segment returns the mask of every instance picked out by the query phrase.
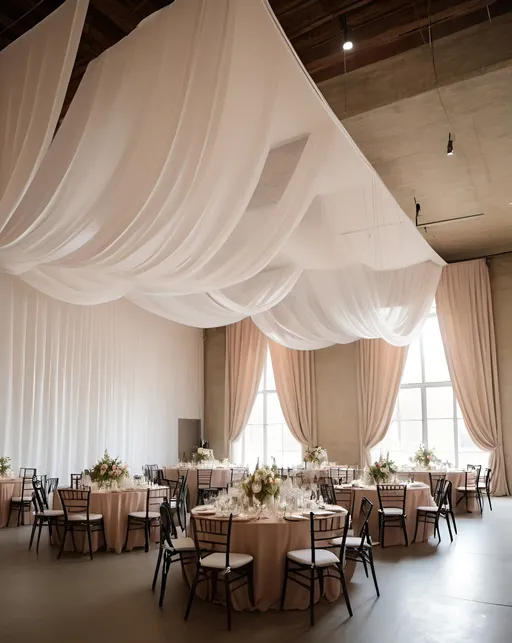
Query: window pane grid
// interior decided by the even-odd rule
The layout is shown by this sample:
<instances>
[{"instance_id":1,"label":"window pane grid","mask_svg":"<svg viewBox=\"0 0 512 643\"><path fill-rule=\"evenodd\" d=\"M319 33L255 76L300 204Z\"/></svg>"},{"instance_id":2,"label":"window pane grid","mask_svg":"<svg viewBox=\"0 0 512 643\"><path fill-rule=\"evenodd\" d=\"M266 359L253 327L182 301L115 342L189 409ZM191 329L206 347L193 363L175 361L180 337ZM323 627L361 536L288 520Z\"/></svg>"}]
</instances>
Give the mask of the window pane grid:
<instances>
[{"instance_id":1,"label":"window pane grid","mask_svg":"<svg viewBox=\"0 0 512 643\"><path fill-rule=\"evenodd\" d=\"M434 449L437 457L453 466L465 468L468 458L473 458L477 464L487 462L488 454L480 450L472 441L466 429L450 378L435 307L433 307L417 340L410 346L394 411L388 432L383 442L374 449L375 458L387 451L398 464L408 464L409 459L417 449L420 443Z\"/></svg>"},{"instance_id":2,"label":"window pane grid","mask_svg":"<svg viewBox=\"0 0 512 643\"><path fill-rule=\"evenodd\" d=\"M269 350L267 354L254 404L248 422L239 439L232 444L231 456L234 461L254 469L257 463L264 464L271 464L272 455L280 467L290 467L299 463L302 459L302 448L300 444L294 437L286 424L276 390L275 382Z\"/></svg>"}]
</instances>

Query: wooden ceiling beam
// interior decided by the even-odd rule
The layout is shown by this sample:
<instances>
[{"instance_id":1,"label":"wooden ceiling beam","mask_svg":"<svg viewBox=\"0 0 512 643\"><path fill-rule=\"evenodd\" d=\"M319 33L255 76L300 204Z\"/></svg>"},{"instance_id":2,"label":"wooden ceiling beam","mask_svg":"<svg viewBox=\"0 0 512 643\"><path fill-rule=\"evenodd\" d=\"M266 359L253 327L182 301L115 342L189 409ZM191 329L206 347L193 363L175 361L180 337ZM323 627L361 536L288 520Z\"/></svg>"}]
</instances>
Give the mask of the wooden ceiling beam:
<instances>
[{"instance_id":1,"label":"wooden ceiling beam","mask_svg":"<svg viewBox=\"0 0 512 643\"><path fill-rule=\"evenodd\" d=\"M387 28L384 20L375 22L357 30L356 38L357 44L357 50L347 56L347 59L363 49L375 48L429 26L444 21L454 19L484 8L487 4L491 4L496 0L464 0L447 8L445 0L432 0L430 14L418 18L415 14L413 19L403 19L400 24L396 24L396 17L392 18L391 24ZM338 62L343 59L344 53L339 42L339 37L335 37L321 45L312 48L300 57L311 74L320 71Z\"/></svg>"},{"instance_id":2,"label":"wooden ceiling beam","mask_svg":"<svg viewBox=\"0 0 512 643\"><path fill-rule=\"evenodd\" d=\"M341 6L327 14L317 19L310 23L306 24L287 30L287 35L289 39L293 41L294 39L306 34L308 34L319 27L332 21L349 11L353 11L373 2L375 0L359 0L355 2L352 0L344 1Z\"/></svg>"}]
</instances>

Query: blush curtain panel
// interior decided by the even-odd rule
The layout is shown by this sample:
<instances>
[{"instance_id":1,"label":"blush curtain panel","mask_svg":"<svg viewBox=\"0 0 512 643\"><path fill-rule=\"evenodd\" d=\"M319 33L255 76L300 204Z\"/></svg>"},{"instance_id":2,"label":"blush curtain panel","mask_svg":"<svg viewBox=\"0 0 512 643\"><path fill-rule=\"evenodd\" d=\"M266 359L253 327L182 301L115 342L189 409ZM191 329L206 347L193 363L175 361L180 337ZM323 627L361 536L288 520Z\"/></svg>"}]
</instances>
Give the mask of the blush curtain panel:
<instances>
[{"instance_id":1,"label":"blush curtain panel","mask_svg":"<svg viewBox=\"0 0 512 643\"><path fill-rule=\"evenodd\" d=\"M248 421L255 400L265 361L267 346L267 339L254 324L250 318L226 327L226 360L225 383L225 430L224 453L228 458L230 444L238 438Z\"/></svg>"},{"instance_id":2,"label":"blush curtain panel","mask_svg":"<svg viewBox=\"0 0 512 643\"><path fill-rule=\"evenodd\" d=\"M305 447L317 445L318 436L317 429L316 380L315 371L315 358L314 351L299 351L287 348L270 340L269 345L277 393L286 423L294 437Z\"/></svg>"},{"instance_id":3,"label":"blush curtain panel","mask_svg":"<svg viewBox=\"0 0 512 643\"><path fill-rule=\"evenodd\" d=\"M37 84L27 75L28 99L8 141L26 139L31 154L14 149L7 167L9 171L4 223L0 228L0 269L20 278L44 294L68 303L92 306L126 297L142 308L176 322L203 328L234 323L250 316L266 336L290 348L308 350L380 336L393 345L407 345L415 337L433 299L444 262L424 240L328 106L297 57L266 0L178 0L142 21L131 33L90 63L57 134L48 146L64 92L84 2L69 0L61 11L71 7L81 12L63 32L54 22L50 37L28 50L32 31L14 44L19 60L25 55L36 61L55 42L61 48L51 75L42 77L46 97L41 106ZM2 76L2 96L14 94L21 75ZM38 123L37 132L25 124Z\"/></svg>"},{"instance_id":4,"label":"blush curtain panel","mask_svg":"<svg viewBox=\"0 0 512 643\"><path fill-rule=\"evenodd\" d=\"M494 322L488 265L484 259L448 265L443 270L436 296L438 318L451 378L469 435L480 448L490 453L490 467L493 471L492 489L495 495L509 495L504 459L503 441Z\"/></svg>"},{"instance_id":5,"label":"blush curtain panel","mask_svg":"<svg viewBox=\"0 0 512 643\"><path fill-rule=\"evenodd\" d=\"M371 464L371 449L384 439L390 424L399 391L401 378L407 355L407 347L398 347L391 345L380 339L358 341L358 398L359 416L360 458L361 466L365 467Z\"/></svg>"}]
</instances>

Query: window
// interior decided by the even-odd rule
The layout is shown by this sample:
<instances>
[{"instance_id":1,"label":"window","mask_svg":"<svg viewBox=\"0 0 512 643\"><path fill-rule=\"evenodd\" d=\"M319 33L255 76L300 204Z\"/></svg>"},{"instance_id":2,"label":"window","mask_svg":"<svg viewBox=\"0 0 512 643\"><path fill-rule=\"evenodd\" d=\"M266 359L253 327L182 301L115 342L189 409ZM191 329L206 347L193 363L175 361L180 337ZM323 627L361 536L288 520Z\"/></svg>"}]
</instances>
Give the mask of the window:
<instances>
[{"instance_id":1,"label":"window","mask_svg":"<svg viewBox=\"0 0 512 643\"><path fill-rule=\"evenodd\" d=\"M286 424L276 390L270 353L268 350L258 391L249 420L239 439L232 443L232 450L231 457L234 462L247 466L252 470L259 459L260 464L271 464L271 457L275 457L278 467L290 467L296 465L302 461L302 448L300 444L294 437Z\"/></svg>"},{"instance_id":2,"label":"window","mask_svg":"<svg viewBox=\"0 0 512 643\"><path fill-rule=\"evenodd\" d=\"M400 465L406 464L421 443L435 449L436 455L443 461L447 461L458 468L466 468L467 464L481 464L486 467L488 460L488 454L480 450L472 441L467 431L460 408L456 400L448 369L436 311L434 304L418 339L410 345L395 409L386 438L374 449L372 456L376 459L381 454L389 451L390 457Z\"/></svg>"}]
</instances>

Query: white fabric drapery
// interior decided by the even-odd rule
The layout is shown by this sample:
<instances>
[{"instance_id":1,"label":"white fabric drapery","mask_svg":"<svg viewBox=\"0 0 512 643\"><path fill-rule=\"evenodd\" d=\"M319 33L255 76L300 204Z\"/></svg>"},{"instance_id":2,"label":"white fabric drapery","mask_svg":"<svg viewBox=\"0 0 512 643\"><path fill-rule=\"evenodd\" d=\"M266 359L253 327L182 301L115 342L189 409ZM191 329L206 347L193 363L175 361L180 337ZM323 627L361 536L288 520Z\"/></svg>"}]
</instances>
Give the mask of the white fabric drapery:
<instances>
[{"instance_id":1,"label":"white fabric drapery","mask_svg":"<svg viewBox=\"0 0 512 643\"><path fill-rule=\"evenodd\" d=\"M141 310L126 300L92 307L79 307L56 301L37 292L17 278L0 274L0 409L0 454L10 456L14 471L21 466L34 466L41 473L59 477L64 486L70 475L93 465L107 447L112 456L119 456L130 465L132 473L140 473L142 464L149 462L169 463L178 460L178 418L202 418L203 392L203 339L201 330L171 323Z\"/></svg>"},{"instance_id":2,"label":"white fabric drapery","mask_svg":"<svg viewBox=\"0 0 512 643\"><path fill-rule=\"evenodd\" d=\"M312 349L362 338L382 337L394 345L409 344L431 304L443 262L424 241L324 101L297 58L265 0L243 2L236 0L179 0L142 22L132 33L91 63L56 137L6 227L0 233L0 269L18 275L40 291L63 301L90 305L127 297L143 308L180 323L205 327L231 323L252 315L259 328L271 338L294 349Z\"/></svg>"},{"instance_id":3,"label":"white fabric drapery","mask_svg":"<svg viewBox=\"0 0 512 643\"><path fill-rule=\"evenodd\" d=\"M81 35L89 0L69 0L44 20L0 52L0 231L6 226L26 191L46 152L52 139L65 96Z\"/></svg>"}]
</instances>

